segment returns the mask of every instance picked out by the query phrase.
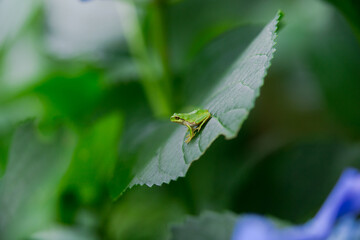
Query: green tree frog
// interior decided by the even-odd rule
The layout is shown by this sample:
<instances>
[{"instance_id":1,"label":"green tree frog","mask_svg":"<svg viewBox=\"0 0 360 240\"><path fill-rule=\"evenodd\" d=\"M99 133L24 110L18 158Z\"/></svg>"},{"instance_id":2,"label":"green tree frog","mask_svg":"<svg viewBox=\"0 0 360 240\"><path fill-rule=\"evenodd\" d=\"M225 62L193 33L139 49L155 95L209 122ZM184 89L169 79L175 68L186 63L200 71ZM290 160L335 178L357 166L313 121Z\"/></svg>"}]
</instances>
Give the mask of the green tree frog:
<instances>
[{"instance_id":1,"label":"green tree frog","mask_svg":"<svg viewBox=\"0 0 360 240\"><path fill-rule=\"evenodd\" d=\"M189 133L186 137L185 143L189 143L196 134L200 131L202 126L211 118L211 115L208 110L204 109L195 109L195 110L189 113L174 113L170 118L171 121L177 123L184 125L188 128L189 132Z\"/></svg>"}]
</instances>

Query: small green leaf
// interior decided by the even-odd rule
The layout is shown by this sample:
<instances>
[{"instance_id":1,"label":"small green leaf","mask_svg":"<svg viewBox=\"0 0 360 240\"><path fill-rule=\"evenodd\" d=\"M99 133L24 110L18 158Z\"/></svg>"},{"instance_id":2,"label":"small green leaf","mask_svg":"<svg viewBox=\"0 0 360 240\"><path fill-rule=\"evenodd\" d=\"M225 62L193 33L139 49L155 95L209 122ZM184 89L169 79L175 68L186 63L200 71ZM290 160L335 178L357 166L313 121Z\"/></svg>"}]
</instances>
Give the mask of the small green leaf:
<instances>
[{"instance_id":1,"label":"small green leaf","mask_svg":"<svg viewBox=\"0 0 360 240\"><path fill-rule=\"evenodd\" d=\"M236 137L243 123L251 110L258 95L274 52L275 39L277 35L277 26L282 15L280 11L276 16L258 35L217 82L217 85L204 96L201 108L208 109L212 115L212 117L198 135L188 144L184 143L187 129L182 126L175 126L147 121L138 126L134 126L134 122L130 121L129 133L123 137L124 141L121 152L121 159L115 172L111 187L113 197L116 197L129 187L136 185L144 185L151 186L169 182L185 175L191 163L200 157L217 137L223 135L228 139ZM176 129L169 133L170 129Z\"/></svg>"},{"instance_id":2,"label":"small green leaf","mask_svg":"<svg viewBox=\"0 0 360 240\"><path fill-rule=\"evenodd\" d=\"M232 234L234 226L237 220L237 216L231 213L222 213L224 214L209 212L204 212L200 217L194 218L188 218L184 223L180 225L176 225L172 226L171 230L172 234L171 240L218 240L231 239Z\"/></svg>"}]
</instances>

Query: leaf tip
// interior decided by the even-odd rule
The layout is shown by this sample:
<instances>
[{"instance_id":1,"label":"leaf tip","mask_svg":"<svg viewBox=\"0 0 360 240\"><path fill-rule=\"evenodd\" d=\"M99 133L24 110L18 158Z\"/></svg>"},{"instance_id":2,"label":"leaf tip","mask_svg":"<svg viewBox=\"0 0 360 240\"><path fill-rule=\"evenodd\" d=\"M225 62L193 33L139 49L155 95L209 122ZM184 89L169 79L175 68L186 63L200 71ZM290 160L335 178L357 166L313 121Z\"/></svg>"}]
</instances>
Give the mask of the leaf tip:
<instances>
[{"instance_id":1,"label":"leaf tip","mask_svg":"<svg viewBox=\"0 0 360 240\"><path fill-rule=\"evenodd\" d=\"M278 20L279 21L284 17L284 13L280 8L277 12Z\"/></svg>"},{"instance_id":2,"label":"leaf tip","mask_svg":"<svg viewBox=\"0 0 360 240\"><path fill-rule=\"evenodd\" d=\"M284 17L284 13L283 11L279 9L277 12L276 17L277 15L277 32L281 30L284 26L284 24L282 22L282 18Z\"/></svg>"}]
</instances>

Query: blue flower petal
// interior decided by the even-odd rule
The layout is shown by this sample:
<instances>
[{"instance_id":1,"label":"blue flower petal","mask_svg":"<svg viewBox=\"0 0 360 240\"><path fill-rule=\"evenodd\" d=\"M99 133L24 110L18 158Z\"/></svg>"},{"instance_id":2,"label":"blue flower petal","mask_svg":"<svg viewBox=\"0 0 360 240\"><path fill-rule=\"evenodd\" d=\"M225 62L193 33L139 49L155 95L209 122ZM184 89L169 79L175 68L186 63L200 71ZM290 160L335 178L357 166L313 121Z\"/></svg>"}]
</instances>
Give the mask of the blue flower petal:
<instances>
[{"instance_id":1,"label":"blue flower petal","mask_svg":"<svg viewBox=\"0 0 360 240\"><path fill-rule=\"evenodd\" d=\"M245 215L240 218L235 227L235 230L233 234L232 240L242 240L246 239L251 240L249 239L256 240L277 240L277 236L278 232L273 223L269 220L263 217L256 215Z\"/></svg>"},{"instance_id":2,"label":"blue flower petal","mask_svg":"<svg viewBox=\"0 0 360 240\"><path fill-rule=\"evenodd\" d=\"M328 238L334 229L334 225L338 219L345 215L348 216L353 217L359 214L360 210L360 173L355 169L347 169L343 173L338 182L315 217L304 225L288 227L282 229L278 228L267 219L263 217L255 215L247 215L239 220L235 227L232 240L316 240L324 240Z\"/></svg>"},{"instance_id":3,"label":"blue flower petal","mask_svg":"<svg viewBox=\"0 0 360 240\"><path fill-rule=\"evenodd\" d=\"M331 236L326 240L353 240L360 239L360 222L355 220L357 219L353 216L346 216L342 218L341 218L334 228L334 229L331 234Z\"/></svg>"}]
</instances>

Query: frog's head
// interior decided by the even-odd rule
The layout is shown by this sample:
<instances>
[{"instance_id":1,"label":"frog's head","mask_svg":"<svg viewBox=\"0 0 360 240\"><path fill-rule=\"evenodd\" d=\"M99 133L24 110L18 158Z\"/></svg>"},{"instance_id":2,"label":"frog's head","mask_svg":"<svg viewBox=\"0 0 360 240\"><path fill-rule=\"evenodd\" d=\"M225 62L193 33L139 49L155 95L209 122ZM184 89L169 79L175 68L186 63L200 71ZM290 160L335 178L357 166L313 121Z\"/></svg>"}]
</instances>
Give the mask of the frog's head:
<instances>
[{"instance_id":1,"label":"frog's head","mask_svg":"<svg viewBox=\"0 0 360 240\"><path fill-rule=\"evenodd\" d=\"M181 115L183 114L174 113L170 118L171 121L177 123L182 123L184 121Z\"/></svg>"}]
</instances>

